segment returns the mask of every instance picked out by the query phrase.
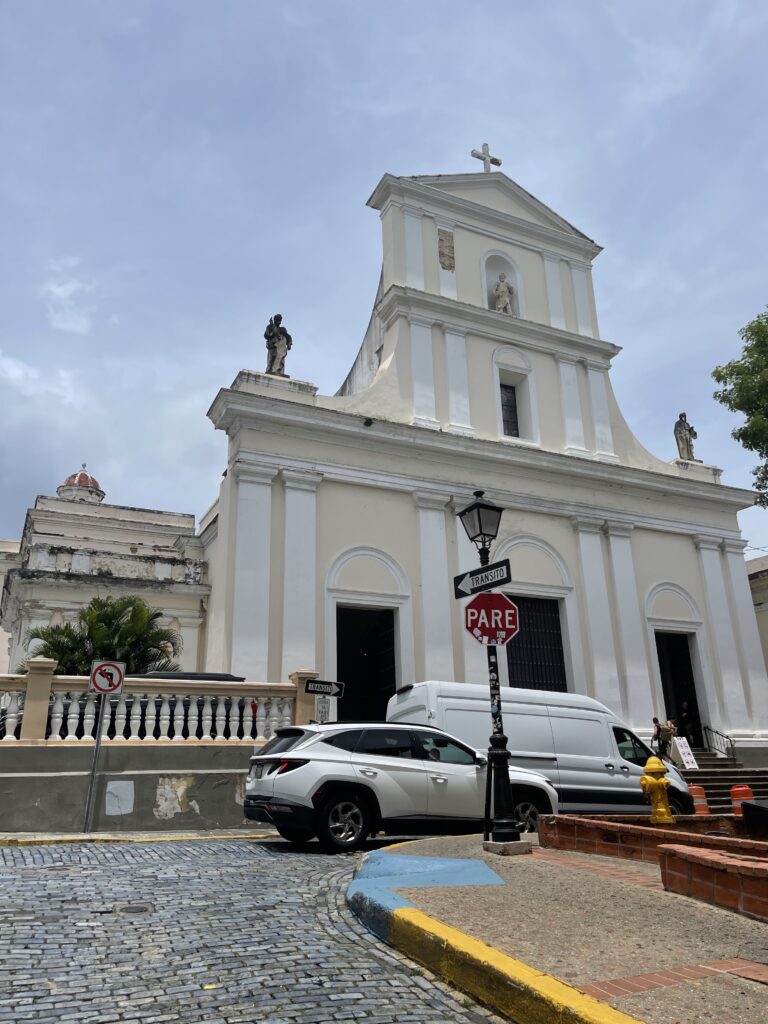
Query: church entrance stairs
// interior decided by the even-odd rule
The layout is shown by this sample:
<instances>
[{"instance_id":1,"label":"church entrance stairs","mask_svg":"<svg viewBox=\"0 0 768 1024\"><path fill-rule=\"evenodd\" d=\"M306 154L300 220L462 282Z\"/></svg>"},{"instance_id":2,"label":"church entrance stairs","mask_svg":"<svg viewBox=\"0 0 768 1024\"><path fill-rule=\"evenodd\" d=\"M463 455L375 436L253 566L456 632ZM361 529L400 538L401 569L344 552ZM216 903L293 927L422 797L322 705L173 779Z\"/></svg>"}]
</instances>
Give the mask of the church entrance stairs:
<instances>
[{"instance_id":1,"label":"church entrance stairs","mask_svg":"<svg viewBox=\"0 0 768 1024\"><path fill-rule=\"evenodd\" d=\"M680 772L689 785L700 785L704 789L711 814L731 813L732 807L730 792L732 785L749 785L756 800L768 800L768 769L749 769L741 767L738 762L734 762L721 758L716 760L724 767L711 767L699 760L699 752L694 753L700 765L698 770L687 769Z\"/></svg>"}]
</instances>

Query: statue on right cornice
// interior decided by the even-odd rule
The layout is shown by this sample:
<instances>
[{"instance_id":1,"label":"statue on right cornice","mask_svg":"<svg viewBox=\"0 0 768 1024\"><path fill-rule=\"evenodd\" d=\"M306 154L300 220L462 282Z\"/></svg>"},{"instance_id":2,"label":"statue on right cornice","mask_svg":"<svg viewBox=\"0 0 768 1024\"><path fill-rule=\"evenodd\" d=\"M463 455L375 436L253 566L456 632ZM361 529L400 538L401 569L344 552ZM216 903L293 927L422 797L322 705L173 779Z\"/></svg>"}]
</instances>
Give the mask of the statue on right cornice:
<instances>
[{"instance_id":1,"label":"statue on right cornice","mask_svg":"<svg viewBox=\"0 0 768 1024\"><path fill-rule=\"evenodd\" d=\"M513 315L512 303L513 295L513 288L506 278L506 274L501 272L493 292L495 300L495 311Z\"/></svg>"},{"instance_id":2,"label":"statue on right cornice","mask_svg":"<svg viewBox=\"0 0 768 1024\"><path fill-rule=\"evenodd\" d=\"M694 458L693 446L693 442L697 437L697 433L693 426L687 422L687 413L681 412L674 426L674 434L678 449L680 461L701 461Z\"/></svg>"}]
</instances>

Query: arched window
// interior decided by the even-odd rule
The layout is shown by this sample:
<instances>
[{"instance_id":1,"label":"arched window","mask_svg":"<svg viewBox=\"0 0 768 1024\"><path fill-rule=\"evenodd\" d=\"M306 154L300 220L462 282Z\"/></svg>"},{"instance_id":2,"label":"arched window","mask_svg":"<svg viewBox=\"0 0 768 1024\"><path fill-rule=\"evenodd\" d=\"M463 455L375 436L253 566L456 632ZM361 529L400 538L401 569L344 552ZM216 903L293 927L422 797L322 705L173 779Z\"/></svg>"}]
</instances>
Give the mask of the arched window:
<instances>
[{"instance_id":1,"label":"arched window","mask_svg":"<svg viewBox=\"0 0 768 1024\"><path fill-rule=\"evenodd\" d=\"M497 250L493 250L486 253L482 260L482 293L487 309L496 310L496 299L494 290L502 273L512 288L512 298L511 302L512 314L516 317L525 318L525 301L522 275L514 261L506 254Z\"/></svg>"}]
</instances>

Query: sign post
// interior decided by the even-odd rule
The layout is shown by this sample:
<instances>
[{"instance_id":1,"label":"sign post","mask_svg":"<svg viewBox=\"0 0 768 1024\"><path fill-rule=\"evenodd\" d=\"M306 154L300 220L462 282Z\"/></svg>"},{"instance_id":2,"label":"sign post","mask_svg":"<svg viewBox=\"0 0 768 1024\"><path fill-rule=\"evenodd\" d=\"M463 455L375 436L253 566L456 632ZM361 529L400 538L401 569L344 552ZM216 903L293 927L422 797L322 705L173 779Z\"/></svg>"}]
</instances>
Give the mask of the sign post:
<instances>
[{"instance_id":1,"label":"sign post","mask_svg":"<svg viewBox=\"0 0 768 1024\"><path fill-rule=\"evenodd\" d=\"M92 662L88 693L99 694L100 698L97 721L93 761L90 776L85 809L84 832L89 834L92 830L92 825L95 781L102 737L103 723L106 708L109 707L111 695L122 693L125 674L125 663L113 661L97 660Z\"/></svg>"},{"instance_id":2,"label":"sign post","mask_svg":"<svg viewBox=\"0 0 768 1024\"><path fill-rule=\"evenodd\" d=\"M519 632L518 607L502 593L482 593L472 599L465 607L465 628L479 642L486 646L489 677L492 729L489 752L489 770L487 778L484 832L485 841L491 834L495 842L516 842L520 840L520 824L514 818L512 793L508 770L510 756L507 746L507 738L504 733L498 668L497 647L505 645ZM493 821L491 830L491 791L493 795Z\"/></svg>"}]
</instances>

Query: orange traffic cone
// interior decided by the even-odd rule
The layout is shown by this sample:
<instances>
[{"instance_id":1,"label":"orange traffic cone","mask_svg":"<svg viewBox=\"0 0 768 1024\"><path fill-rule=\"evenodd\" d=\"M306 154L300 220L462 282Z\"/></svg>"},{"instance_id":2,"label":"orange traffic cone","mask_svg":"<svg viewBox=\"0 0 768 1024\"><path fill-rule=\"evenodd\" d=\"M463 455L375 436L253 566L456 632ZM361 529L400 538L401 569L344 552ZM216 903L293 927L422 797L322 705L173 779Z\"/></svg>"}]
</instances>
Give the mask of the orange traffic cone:
<instances>
[{"instance_id":1,"label":"orange traffic cone","mask_svg":"<svg viewBox=\"0 0 768 1024\"><path fill-rule=\"evenodd\" d=\"M733 808L733 814L736 816L742 816L742 802L745 800L751 801L753 798L753 793L750 787L745 784L738 784L731 787L730 791Z\"/></svg>"},{"instance_id":2,"label":"orange traffic cone","mask_svg":"<svg viewBox=\"0 0 768 1024\"><path fill-rule=\"evenodd\" d=\"M707 815L710 813L704 787L697 785L689 785L689 792L693 798L695 815Z\"/></svg>"}]
</instances>

